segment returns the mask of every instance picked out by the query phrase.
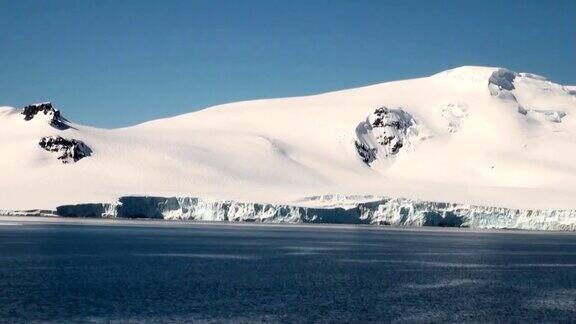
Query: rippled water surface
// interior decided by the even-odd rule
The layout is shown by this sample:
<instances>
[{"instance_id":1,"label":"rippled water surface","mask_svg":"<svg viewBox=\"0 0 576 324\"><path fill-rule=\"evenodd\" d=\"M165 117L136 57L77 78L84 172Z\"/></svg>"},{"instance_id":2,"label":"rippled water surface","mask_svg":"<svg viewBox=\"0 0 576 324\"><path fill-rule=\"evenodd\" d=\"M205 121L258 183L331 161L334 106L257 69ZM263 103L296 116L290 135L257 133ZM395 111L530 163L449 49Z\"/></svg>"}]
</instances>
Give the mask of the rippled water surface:
<instances>
[{"instance_id":1,"label":"rippled water surface","mask_svg":"<svg viewBox=\"0 0 576 324\"><path fill-rule=\"evenodd\" d=\"M58 222L45 220L23 221L13 218L0 219L0 322L53 322L123 322L127 321L168 322L198 321L203 322L335 322L394 321L398 322L461 321L576 321L576 235L568 233L501 231L479 231L444 229L395 229L371 227L331 226L287 226L69 220Z\"/></svg>"}]
</instances>

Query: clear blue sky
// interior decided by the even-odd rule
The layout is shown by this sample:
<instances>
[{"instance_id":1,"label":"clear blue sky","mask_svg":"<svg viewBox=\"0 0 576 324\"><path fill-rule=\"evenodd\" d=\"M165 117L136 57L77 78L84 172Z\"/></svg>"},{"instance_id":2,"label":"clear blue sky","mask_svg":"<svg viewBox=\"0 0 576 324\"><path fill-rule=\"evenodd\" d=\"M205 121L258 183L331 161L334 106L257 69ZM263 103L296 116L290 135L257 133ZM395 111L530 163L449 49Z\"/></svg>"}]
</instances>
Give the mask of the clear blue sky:
<instances>
[{"instance_id":1,"label":"clear blue sky","mask_svg":"<svg viewBox=\"0 0 576 324\"><path fill-rule=\"evenodd\" d=\"M79 123L109 128L130 125L156 118L175 115L222 103L250 99L311 94L392 80L422 76L461 65L503 66L519 71L528 71L544 75L560 83L576 84L576 0L463 1L407 0L390 1L286 0L199 1L187 0L152 1L138 0L59 1L0 0L0 105L22 106L28 103L50 100L63 110L64 115Z\"/></svg>"}]
</instances>

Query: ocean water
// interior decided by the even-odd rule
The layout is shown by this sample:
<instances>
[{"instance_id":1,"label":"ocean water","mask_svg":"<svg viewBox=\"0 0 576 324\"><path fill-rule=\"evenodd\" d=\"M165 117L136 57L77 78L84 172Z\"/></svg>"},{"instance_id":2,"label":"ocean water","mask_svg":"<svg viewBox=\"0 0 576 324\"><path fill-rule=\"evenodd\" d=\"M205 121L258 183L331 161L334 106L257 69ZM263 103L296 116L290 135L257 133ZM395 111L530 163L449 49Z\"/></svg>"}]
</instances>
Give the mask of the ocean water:
<instances>
[{"instance_id":1,"label":"ocean water","mask_svg":"<svg viewBox=\"0 0 576 324\"><path fill-rule=\"evenodd\" d=\"M402 229L362 226L333 226L204 224L152 221L24 220L0 218L0 322L235 322L447 322L525 322L576 321L576 235L572 233L505 231L477 231L457 229Z\"/></svg>"}]
</instances>

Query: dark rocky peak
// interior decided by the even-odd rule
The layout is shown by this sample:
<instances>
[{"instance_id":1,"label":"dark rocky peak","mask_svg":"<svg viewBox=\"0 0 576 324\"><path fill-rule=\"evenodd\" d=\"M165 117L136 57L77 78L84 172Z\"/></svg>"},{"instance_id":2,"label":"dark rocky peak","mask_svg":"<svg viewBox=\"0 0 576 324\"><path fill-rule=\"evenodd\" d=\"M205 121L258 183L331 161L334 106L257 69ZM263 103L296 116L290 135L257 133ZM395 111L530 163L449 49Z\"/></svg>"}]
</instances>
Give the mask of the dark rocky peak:
<instances>
[{"instance_id":1,"label":"dark rocky peak","mask_svg":"<svg viewBox=\"0 0 576 324\"><path fill-rule=\"evenodd\" d=\"M84 143L81 141L73 139L66 139L60 136L48 136L42 138L39 143L39 146L48 151L58 153L57 158L64 163L76 162L81 159L89 156L92 154L92 150Z\"/></svg>"},{"instance_id":2,"label":"dark rocky peak","mask_svg":"<svg viewBox=\"0 0 576 324\"><path fill-rule=\"evenodd\" d=\"M513 71L504 68L500 68L492 73L489 79L488 84L492 95L498 95L500 91L505 90L511 91L515 89L513 82L514 82L515 78L519 76L519 74Z\"/></svg>"},{"instance_id":3,"label":"dark rocky peak","mask_svg":"<svg viewBox=\"0 0 576 324\"><path fill-rule=\"evenodd\" d=\"M27 106L22 109L22 113L25 117L24 116L24 120L29 121L35 118L38 114L42 114L46 116L50 125L58 129L66 129L70 127L67 124L68 121L62 116L59 110L54 108L51 102L46 102L44 103L33 104Z\"/></svg>"}]
</instances>

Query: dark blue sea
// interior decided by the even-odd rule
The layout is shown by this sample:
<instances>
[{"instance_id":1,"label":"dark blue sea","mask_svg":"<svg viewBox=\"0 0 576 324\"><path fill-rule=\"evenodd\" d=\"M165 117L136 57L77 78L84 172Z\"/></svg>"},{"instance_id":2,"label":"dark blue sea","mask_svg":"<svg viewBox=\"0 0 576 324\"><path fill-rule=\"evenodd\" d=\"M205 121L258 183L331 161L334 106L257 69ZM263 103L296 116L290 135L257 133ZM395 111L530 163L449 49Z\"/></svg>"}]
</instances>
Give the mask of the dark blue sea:
<instances>
[{"instance_id":1,"label":"dark blue sea","mask_svg":"<svg viewBox=\"0 0 576 324\"><path fill-rule=\"evenodd\" d=\"M411 229L359 226L216 224L151 221L109 221L0 218L0 322L20 322L234 322L288 322L576 322L576 237L573 233L506 231L481 231L431 228Z\"/></svg>"}]
</instances>

